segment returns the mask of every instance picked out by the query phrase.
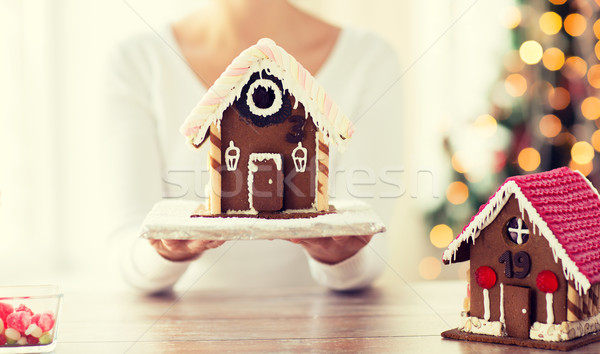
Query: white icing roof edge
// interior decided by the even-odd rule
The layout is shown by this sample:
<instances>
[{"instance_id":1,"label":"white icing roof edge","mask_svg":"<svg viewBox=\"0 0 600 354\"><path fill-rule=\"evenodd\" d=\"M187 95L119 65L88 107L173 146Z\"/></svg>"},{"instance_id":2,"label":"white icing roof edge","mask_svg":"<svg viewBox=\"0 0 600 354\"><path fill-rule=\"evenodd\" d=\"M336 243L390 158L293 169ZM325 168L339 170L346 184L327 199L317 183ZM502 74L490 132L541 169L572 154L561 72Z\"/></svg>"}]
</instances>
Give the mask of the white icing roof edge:
<instances>
[{"instance_id":1,"label":"white icing roof edge","mask_svg":"<svg viewBox=\"0 0 600 354\"><path fill-rule=\"evenodd\" d=\"M570 258L563 247L557 239L546 223L523 193L515 181L509 180L491 197L487 204L473 219L458 236L457 238L452 241L444 252L442 258L445 261L451 263L455 260L456 253L463 242L467 242L471 238L474 244L481 231L490 224L495 219L506 203L511 195L515 195L523 218L526 210L532 224L534 233L537 226L540 235L547 239L552 250L555 262L560 259L562 263L564 276L568 280L573 280L575 286L579 293L586 292L591 286L590 282L585 275L582 274L576 264ZM593 189L597 196L598 192L584 176L584 178Z\"/></svg>"}]
</instances>

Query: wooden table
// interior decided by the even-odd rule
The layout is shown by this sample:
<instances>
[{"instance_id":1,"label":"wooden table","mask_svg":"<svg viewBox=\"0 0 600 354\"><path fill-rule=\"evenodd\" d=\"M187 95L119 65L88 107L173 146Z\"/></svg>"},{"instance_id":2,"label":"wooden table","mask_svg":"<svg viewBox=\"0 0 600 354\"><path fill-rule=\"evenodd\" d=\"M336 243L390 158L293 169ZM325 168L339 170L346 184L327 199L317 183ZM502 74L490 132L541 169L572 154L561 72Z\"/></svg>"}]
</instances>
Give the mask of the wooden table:
<instances>
[{"instance_id":1,"label":"wooden table","mask_svg":"<svg viewBox=\"0 0 600 354\"><path fill-rule=\"evenodd\" d=\"M195 289L163 297L146 297L125 291L79 292L65 293L57 353L146 353L249 352L297 351L330 352L496 352L530 352L518 347L445 340L439 336L442 331L456 326L465 290L464 282L436 282L409 284L400 281L393 287L377 287L362 293L334 293L318 287L262 289L231 289L223 290ZM600 352L600 342L580 349L583 352Z\"/></svg>"}]
</instances>

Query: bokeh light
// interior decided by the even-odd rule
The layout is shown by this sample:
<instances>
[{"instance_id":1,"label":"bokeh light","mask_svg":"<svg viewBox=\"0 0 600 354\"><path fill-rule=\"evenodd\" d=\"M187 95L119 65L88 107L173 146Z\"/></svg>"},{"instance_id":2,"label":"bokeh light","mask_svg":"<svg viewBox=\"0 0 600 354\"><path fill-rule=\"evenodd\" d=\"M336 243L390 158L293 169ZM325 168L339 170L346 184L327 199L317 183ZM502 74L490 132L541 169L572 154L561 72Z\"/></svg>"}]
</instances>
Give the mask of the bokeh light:
<instances>
[{"instance_id":1,"label":"bokeh light","mask_svg":"<svg viewBox=\"0 0 600 354\"><path fill-rule=\"evenodd\" d=\"M482 181L485 176L479 171L474 171L473 173L467 172L465 175L466 180L472 183L477 183Z\"/></svg>"},{"instance_id":2,"label":"bokeh light","mask_svg":"<svg viewBox=\"0 0 600 354\"><path fill-rule=\"evenodd\" d=\"M594 149L590 143L583 141L579 141L572 146L571 153L572 160L576 163L580 165L584 165L590 163L594 157Z\"/></svg>"},{"instance_id":3,"label":"bokeh light","mask_svg":"<svg viewBox=\"0 0 600 354\"><path fill-rule=\"evenodd\" d=\"M592 172L593 168L593 162L590 162L586 164L578 164L574 161L572 159L569 163L569 168L580 171L584 176L587 176Z\"/></svg>"},{"instance_id":4,"label":"bokeh light","mask_svg":"<svg viewBox=\"0 0 600 354\"><path fill-rule=\"evenodd\" d=\"M565 76L572 79L582 78L586 75L587 69L587 62L581 58L577 56L574 56L567 58L563 67L562 71Z\"/></svg>"},{"instance_id":5,"label":"bokeh light","mask_svg":"<svg viewBox=\"0 0 600 354\"><path fill-rule=\"evenodd\" d=\"M523 61L528 64L531 65L537 64L542 58L543 54L543 49L541 45L536 41L532 40L528 40L523 43L520 48L519 51L520 56Z\"/></svg>"},{"instance_id":6,"label":"bokeh light","mask_svg":"<svg viewBox=\"0 0 600 354\"><path fill-rule=\"evenodd\" d=\"M598 60L600 60L600 41L596 43L595 48L595 54Z\"/></svg>"},{"instance_id":7,"label":"bokeh light","mask_svg":"<svg viewBox=\"0 0 600 354\"><path fill-rule=\"evenodd\" d=\"M600 118L600 99L594 96L590 96L583 100L581 107L581 111L583 115L586 119L593 120Z\"/></svg>"},{"instance_id":8,"label":"bokeh light","mask_svg":"<svg viewBox=\"0 0 600 354\"><path fill-rule=\"evenodd\" d=\"M533 171L539 167L541 159L539 152L535 149L531 147L527 147L520 151L518 158L518 163L521 169L528 172Z\"/></svg>"},{"instance_id":9,"label":"bokeh light","mask_svg":"<svg viewBox=\"0 0 600 354\"><path fill-rule=\"evenodd\" d=\"M430 280L436 279L440 275L441 271L441 262L437 258L429 256L422 259L419 264L418 268L419 274L423 279Z\"/></svg>"},{"instance_id":10,"label":"bokeh light","mask_svg":"<svg viewBox=\"0 0 600 354\"><path fill-rule=\"evenodd\" d=\"M592 135L591 139L591 143L595 150L599 152L600 152L600 130L596 130Z\"/></svg>"},{"instance_id":11,"label":"bokeh light","mask_svg":"<svg viewBox=\"0 0 600 354\"><path fill-rule=\"evenodd\" d=\"M562 129L562 125L560 120L556 115L549 114L541 118L539 125L540 130L542 134L546 137L550 138L554 137L558 135Z\"/></svg>"},{"instance_id":12,"label":"bokeh light","mask_svg":"<svg viewBox=\"0 0 600 354\"><path fill-rule=\"evenodd\" d=\"M562 87L557 87L552 89L548 93L548 101L551 107L556 110L560 110L564 109L569 106L570 100L570 96L569 91Z\"/></svg>"},{"instance_id":13,"label":"bokeh light","mask_svg":"<svg viewBox=\"0 0 600 354\"><path fill-rule=\"evenodd\" d=\"M544 52L542 60L543 60L543 64L548 70L552 71L556 71L562 68L565 62L565 58L564 54L560 49L556 48L549 48Z\"/></svg>"},{"instance_id":14,"label":"bokeh light","mask_svg":"<svg viewBox=\"0 0 600 354\"><path fill-rule=\"evenodd\" d=\"M488 114L478 116L473 123L473 127L478 135L483 138L487 138L491 137L496 133L497 127L497 122L495 118Z\"/></svg>"},{"instance_id":15,"label":"bokeh light","mask_svg":"<svg viewBox=\"0 0 600 354\"><path fill-rule=\"evenodd\" d=\"M506 91L510 96L517 97L522 96L526 92L527 88L527 82L525 78L520 74L511 74L506 77L504 85Z\"/></svg>"},{"instance_id":16,"label":"bokeh light","mask_svg":"<svg viewBox=\"0 0 600 354\"><path fill-rule=\"evenodd\" d=\"M556 136L552 142L552 144L556 146L567 145L572 146L577 140L574 135L566 131L565 131Z\"/></svg>"},{"instance_id":17,"label":"bokeh light","mask_svg":"<svg viewBox=\"0 0 600 354\"><path fill-rule=\"evenodd\" d=\"M468 161L466 159L466 155L464 151L458 151L452 156L451 161L452 166L456 172L460 173L464 173L468 171L465 164L464 165L464 161Z\"/></svg>"},{"instance_id":18,"label":"bokeh light","mask_svg":"<svg viewBox=\"0 0 600 354\"><path fill-rule=\"evenodd\" d=\"M464 203L468 199L469 193L468 187L465 183L458 181L450 183L446 191L446 196L449 202L453 204L458 205Z\"/></svg>"},{"instance_id":19,"label":"bokeh light","mask_svg":"<svg viewBox=\"0 0 600 354\"><path fill-rule=\"evenodd\" d=\"M431 229L430 234L430 241L435 247L440 248L446 248L454 238L453 230L449 226L445 224L438 224Z\"/></svg>"},{"instance_id":20,"label":"bokeh light","mask_svg":"<svg viewBox=\"0 0 600 354\"><path fill-rule=\"evenodd\" d=\"M557 13L553 12L546 12L540 17L539 24L540 28L545 34L549 35L553 35L559 32L562 27L562 18Z\"/></svg>"},{"instance_id":21,"label":"bokeh light","mask_svg":"<svg viewBox=\"0 0 600 354\"><path fill-rule=\"evenodd\" d=\"M593 26L593 31L595 35L599 40L600 38L600 19L596 20Z\"/></svg>"},{"instance_id":22,"label":"bokeh light","mask_svg":"<svg viewBox=\"0 0 600 354\"><path fill-rule=\"evenodd\" d=\"M588 71L587 75L588 81L591 86L595 88L600 88L600 64L596 64L598 65L593 65Z\"/></svg>"},{"instance_id":23,"label":"bokeh light","mask_svg":"<svg viewBox=\"0 0 600 354\"><path fill-rule=\"evenodd\" d=\"M564 4L567 0L549 0L552 4L556 5L560 5Z\"/></svg>"},{"instance_id":24,"label":"bokeh light","mask_svg":"<svg viewBox=\"0 0 600 354\"><path fill-rule=\"evenodd\" d=\"M514 6L509 6L506 10L504 14L504 18L503 20L504 24L507 28L512 29L516 28L521 22L522 18L521 12L519 8Z\"/></svg>"},{"instance_id":25,"label":"bokeh light","mask_svg":"<svg viewBox=\"0 0 600 354\"><path fill-rule=\"evenodd\" d=\"M574 37L579 36L584 33L587 26L586 20L584 16L578 13L572 13L567 16L564 21L564 27L566 32L570 35Z\"/></svg>"}]
</instances>

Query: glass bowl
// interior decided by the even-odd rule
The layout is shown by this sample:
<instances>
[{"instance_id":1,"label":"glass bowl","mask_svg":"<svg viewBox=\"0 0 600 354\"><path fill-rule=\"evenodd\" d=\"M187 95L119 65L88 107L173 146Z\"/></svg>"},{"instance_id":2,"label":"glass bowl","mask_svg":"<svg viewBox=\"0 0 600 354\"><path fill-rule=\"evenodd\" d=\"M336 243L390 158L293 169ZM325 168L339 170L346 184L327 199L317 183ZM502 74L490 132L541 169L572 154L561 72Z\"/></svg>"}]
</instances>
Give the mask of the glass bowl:
<instances>
[{"instance_id":1,"label":"glass bowl","mask_svg":"<svg viewBox=\"0 0 600 354\"><path fill-rule=\"evenodd\" d=\"M56 346L59 309L62 297L57 286L51 285L44 285L40 286L0 286L0 353L46 353L54 350Z\"/></svg>"}]
</instances>

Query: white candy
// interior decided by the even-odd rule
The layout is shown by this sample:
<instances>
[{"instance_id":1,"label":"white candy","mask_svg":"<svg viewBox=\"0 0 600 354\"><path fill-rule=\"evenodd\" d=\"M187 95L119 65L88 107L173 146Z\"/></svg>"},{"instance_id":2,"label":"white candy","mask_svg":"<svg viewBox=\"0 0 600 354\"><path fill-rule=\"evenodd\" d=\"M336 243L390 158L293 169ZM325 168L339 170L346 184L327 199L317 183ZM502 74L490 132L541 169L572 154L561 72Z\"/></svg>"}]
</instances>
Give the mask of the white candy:
<instances>
[{"instance_id":1,"label":"white candy","mask_svg":"<svg viewBox=\"0 0 600 354\"><path fill-rule=\"evenodd\" d=\"M43 332L41 328L35 324L31 324L27 329L25 332L26 335L30 335L36 338L38 338L42 335L42 331Z\"/></svg>"},{"instance_id":2,"label":"white candy","mask_svg":"<svg viewBox=\"0 0 600 354\"><path fill-rule=\"evenodd\" d=\"M15 329L11 328L7 328L5 332L5 336L6 338L11 340L18 341L21 337L20 332Z\"/></svg>"},{"instance_id":3,"label":"white candy","mask_svg":"<svg viewBox=\"0 0 600 354\"><path fill-rule=\"evenodd\" d=\"M28 344L27 339L26 337L21 337L17 342L17 344L21 345L25 345Z\"/></svg>"},{"instance_id":4,"label":"white candy","mask_svg":"<svg viewBox=\"0 0 600 354\"><path fill-rule=\"evenodd\" d=\"M1 318L0 320L0 335L4 330L4 324Z\"/></svg>"}]
</instances>

